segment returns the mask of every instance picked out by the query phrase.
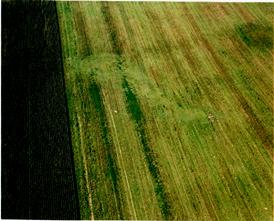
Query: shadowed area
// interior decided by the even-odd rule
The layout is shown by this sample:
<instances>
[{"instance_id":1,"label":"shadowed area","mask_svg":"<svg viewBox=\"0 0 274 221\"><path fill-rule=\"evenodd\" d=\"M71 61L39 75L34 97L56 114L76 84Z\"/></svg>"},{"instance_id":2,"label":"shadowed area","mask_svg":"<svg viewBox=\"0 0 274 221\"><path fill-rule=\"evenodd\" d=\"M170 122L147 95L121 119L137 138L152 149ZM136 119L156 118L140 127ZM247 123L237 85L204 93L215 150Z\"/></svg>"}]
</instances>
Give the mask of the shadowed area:
<instances>
[{"instance_id":1,"label":"shadowed area","mask_svg":"<svg viewBox=\"0 0 274 221\"><path fill-rule=\"evenodd\" d=\"M55 2L3 1L2 6L2 175L2 203L1 210L3 219L79 219L79 215L74 168L68 120L67 106L65 97L62 61L58 22Z\"/></svg>"}]
</instances>

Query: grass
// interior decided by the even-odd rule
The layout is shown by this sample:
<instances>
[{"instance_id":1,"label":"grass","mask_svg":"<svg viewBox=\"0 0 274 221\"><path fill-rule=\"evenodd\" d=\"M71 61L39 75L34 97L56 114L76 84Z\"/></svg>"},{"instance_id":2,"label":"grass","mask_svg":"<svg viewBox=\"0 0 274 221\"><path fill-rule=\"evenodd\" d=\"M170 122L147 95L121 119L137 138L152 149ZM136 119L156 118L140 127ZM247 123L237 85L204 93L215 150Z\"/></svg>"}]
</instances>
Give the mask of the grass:
<instances>
[{"instance_id":1,"label":"grass","mask_svg":"<svg viewBox=\"0 0 274 221\"><path fill-rule=\"evenodd\" d=\"M241 25L238 27L236 29L240 37L247 46L252 47L252 46L257 48L260 50L272 49L273 45L272 39L273 31L271 26L266 27L260 24L252 23L246 23L248 24Z\"/></svg>"},{"instance_id":2,"label":"grass","mask_svg":"<svg viewBox=\"0 0 274 221\"><path fill-rule=\"evenodd\" d=\"M81 219L157 219L208 220L270 220L272 215L272 170L273 144L272 129L273 125L272 104L272 64L270 59L273 45L272 38L271 4L168 3L128 2L119 3L101 2L57 2L58 9L69 111L81 213Z\"/></svg>"},{"instance_id":3,"label":"grass","mask_svg":"<svg viewBox=\"0 0 274 221\"><path fill-rule=\"evenodd\" d=\"M122 86L123 86L125 92L126 100L128 104L127 109L130 114L135 122L136 126L136 130L139 135L143 148L143 150L149 171L153 179L155 187L154 188L155 193L158 200L159 206L164 219L172 219L170 212L170 206L167 198L167 194L165 192L164 185L159 170L156 159L155 159L153 151L150 146L145 130L145 124L146 124L143 112L142 111L138 99L129 86L128 82L124 79Z\"/></svg>"}]
</instances>

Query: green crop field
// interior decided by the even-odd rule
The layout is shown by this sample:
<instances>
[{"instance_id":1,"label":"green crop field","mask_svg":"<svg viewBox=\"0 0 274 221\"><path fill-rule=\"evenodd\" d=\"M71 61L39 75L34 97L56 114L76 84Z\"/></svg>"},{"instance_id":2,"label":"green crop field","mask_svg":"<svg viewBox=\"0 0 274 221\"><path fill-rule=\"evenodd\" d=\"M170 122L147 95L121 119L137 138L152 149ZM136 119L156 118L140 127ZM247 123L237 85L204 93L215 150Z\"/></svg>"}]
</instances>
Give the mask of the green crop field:
<instances>
[{"instance_id":1,"label":"green crop field","mask_svg":"<svg viewBox=\"0 0 274 221\"><path fill-rule=\"evenodd\" d=\"M68 104L81 219L132 219L155 220L170 219L202 221L212 220L225 221L270 221L272 217L272 186L273 140L272 136L273 122L272 109L273 65L272 61L273 33L273 4L219 3L95 2L57 2L62 47L66 89Z\"/></svg>"}]
</instances>

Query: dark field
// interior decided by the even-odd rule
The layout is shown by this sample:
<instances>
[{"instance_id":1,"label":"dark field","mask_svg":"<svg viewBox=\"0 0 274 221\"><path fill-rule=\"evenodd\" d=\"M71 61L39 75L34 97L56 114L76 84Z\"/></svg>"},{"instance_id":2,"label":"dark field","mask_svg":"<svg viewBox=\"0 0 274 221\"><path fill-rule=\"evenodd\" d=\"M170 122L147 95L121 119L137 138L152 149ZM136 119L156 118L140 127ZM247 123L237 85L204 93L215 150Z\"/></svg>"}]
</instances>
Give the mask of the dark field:
<instances>
[{"instance_id":1,"label":"dark field","mask_svg":"<svg viewBox=\"0 0 274 221\"><path fill-rule=\"evenodd\" d=\"M24 219L79 219L79 213L74 172L74 167L69 130L67 106L64 91L63 69L56 6L54 2L11 2L3 1L2 6L2 175L2 199L1 218Z\"/></svg>"}]
</instances>

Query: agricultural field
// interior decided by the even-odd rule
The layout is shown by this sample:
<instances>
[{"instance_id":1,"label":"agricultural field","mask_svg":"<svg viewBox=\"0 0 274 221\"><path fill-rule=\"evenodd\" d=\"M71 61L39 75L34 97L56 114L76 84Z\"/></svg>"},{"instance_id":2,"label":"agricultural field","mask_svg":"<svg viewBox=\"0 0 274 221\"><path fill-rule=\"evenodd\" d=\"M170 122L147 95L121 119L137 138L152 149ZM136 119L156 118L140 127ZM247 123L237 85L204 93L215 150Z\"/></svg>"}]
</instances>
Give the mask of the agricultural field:
<instances>
[{"instance_id":1,"label":"agricultural field","mask_svg":"<svg viewBox=\"0 0 274 221\"><path fill-rule=\"evenodd\" d=\"M109 219L176 220L267 221L272 220L272 184L273 142L272 131L273 127L272 102L273 65L272 61L273 33L273 4L215 3L96 2L57 2L66 90L68 105L81 219Z\"/></svg>"},{"instance_id":2,"label":"agricultural field","mask_svg":"<svg viewBox=\"0 0 274 221\"><path fill-rule=\"evenodd\" d=\"M1 4L1 108L1 197L1 206L0 213L1 219L26 220L32 219L45 220L74 220L80 217L76 184L70 135L69 118L67 108L59 31L56 3L52 1L15 1L3 0Z\"/></svg>"}]
</instances>

